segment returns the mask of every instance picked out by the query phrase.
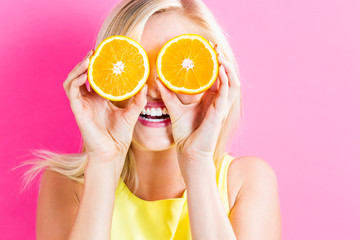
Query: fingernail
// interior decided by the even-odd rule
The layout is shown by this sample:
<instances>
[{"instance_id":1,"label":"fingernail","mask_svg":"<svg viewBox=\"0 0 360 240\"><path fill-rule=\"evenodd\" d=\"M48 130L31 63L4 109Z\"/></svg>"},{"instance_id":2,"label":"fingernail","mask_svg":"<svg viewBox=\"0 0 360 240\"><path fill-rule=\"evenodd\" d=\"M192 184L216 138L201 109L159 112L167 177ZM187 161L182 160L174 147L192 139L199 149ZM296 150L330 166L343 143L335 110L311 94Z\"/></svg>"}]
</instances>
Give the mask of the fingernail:
<instances>
[{"instance_id":1,"label":"fingernail","mask_svg":"<svg viewBox=\"0 0 360 240\"><path fill-rule=\"evenodd\" d=\"M92 55L93 51L93 49L92 49L87 53L86 57L90 57L88 56Z\"/></svg>"},{"instance_id":2,"label":"fingernail","mask_svg":"<svg viewBox=\"0 0 360 240\"><path fill-rule=\"evenodd\" d=\"M88 58L86 57L78 64L81 65L86 61L87 61Z\"/></svg>"},{"instance_id":3,"label":"fingernail","mask_svg":"<svg viewBox=\"0 0 360 240\"><path fill-rule=\"evenodd\" d=\"M160 90L164 87L163 86L162 83L161 83L159 78L157 78L156 83Z\"/></svg>"}]
</instances>

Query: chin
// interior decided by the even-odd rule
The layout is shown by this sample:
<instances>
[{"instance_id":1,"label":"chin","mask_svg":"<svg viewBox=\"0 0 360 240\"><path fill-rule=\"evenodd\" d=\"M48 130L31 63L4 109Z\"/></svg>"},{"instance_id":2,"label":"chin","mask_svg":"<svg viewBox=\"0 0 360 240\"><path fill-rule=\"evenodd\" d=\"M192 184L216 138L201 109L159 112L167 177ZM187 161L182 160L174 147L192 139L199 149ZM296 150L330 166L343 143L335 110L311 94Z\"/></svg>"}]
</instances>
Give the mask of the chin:
<instances>
[{"instance_id":1,"label":"chin","mask_svg":"<svg viewBox=\"0 0 360 240\"><path fill-rule=\"evenodd\" d=\"M134 128L134 131L132 140L132 144L136 145L137 148L140 148L145 151L163 151L174 147L175 145L174 140L172 134L172 130L171 125L163 128L151 128L142 126L140 123L137 123Z\"/></svg>"},{"instance_id":2,"label":"chin","mask_svg":"<svg viewBox=\"0 0 360 240\"><path fill-rule=\"evenodd\" d=\"M152 139L148 141L141 141L134 138L132 140L132 144L135 145L136 145L136 147L141 149L144 151L164 151L174 147L175 145L173 141L170 141L166 139L162 139L162 141L159 141L159 139Z\"/></svg>"}]
</instances>

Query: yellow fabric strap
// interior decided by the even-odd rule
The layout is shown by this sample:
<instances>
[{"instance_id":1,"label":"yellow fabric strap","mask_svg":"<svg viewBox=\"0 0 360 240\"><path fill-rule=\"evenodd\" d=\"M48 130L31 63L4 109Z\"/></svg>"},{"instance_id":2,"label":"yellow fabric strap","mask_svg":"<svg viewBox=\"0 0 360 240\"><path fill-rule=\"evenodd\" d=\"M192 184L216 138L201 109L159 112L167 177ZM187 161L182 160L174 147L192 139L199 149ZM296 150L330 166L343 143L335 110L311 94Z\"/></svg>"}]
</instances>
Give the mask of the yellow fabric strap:
<instances>
[{"instance_id":1,"label":"yellow fabric strap","mask_svg":"<svg viewBox=\"0 0 360 240\"><path fill-rule=\"evenodd\" d=\"M235 158L229 155L225 155L221 163L219 168L217 170L217 183L218 187L225 210L228 216L230 211L230 210L228 198L227 179L228 168L229 168L231 161Z\"/></svg>"}]
</instances>

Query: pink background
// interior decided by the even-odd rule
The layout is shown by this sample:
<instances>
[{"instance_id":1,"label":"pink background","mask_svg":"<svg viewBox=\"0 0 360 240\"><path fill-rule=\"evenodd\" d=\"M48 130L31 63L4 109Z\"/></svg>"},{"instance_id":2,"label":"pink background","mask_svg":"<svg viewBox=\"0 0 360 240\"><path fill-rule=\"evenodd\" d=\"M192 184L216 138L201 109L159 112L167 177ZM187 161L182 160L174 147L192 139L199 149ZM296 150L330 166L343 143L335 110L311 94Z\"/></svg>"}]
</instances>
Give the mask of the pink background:
<instances>
[{"instance_id":1,"label":"pink background","mask_svg":"<svg viewBox=\"0 0 360 240\"><path fill-rule=\"evenodd\" d=\"M278 177L282 215L284 239L300 240L307 239L360 239L359 227L360 207L359 175L360 165L360 112L359 108L360 72L360 1L311 0L297 1L280 0L274 1L263 0L225 1L205 0L230 37L230 41L239 63L243 84L245 117L242 130L238 130L237 139L232 146L233 155L253 155L261 157L272 166ZM65 152L78 152L80 135L62 85L68 73L94 45L96 34L104 18L117 1L69 0L58 1L30 0L4 1L0 10L0 77L1 81L0 130L1 134L0 169L0 233L2 239L35 239L35 221L37 188L33 187L29 192L19 195L21 170L9 171L12 167L29 158L29 149L42 148Z\"/></svg>"}]
</instances>

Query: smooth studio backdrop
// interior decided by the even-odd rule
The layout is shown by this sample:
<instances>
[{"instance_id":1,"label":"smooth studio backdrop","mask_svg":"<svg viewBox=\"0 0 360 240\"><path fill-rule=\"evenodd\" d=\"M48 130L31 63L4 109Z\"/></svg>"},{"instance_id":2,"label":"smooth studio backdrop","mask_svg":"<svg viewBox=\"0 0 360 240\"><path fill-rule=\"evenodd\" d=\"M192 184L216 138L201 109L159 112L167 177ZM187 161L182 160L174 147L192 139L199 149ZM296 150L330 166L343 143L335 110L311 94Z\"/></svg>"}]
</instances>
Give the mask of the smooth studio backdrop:
<instances>
[{"instance_id":1,"label":"smooth studio backdrop","mask_svg":"<svg viewBox=\"0 0 360 240\"><path fill-rule=\"evenodd\" d=\"M301 1L277 0L253 0L227 1L205 0L227 33L238 61L242 76L244 103L244 120L231 147L233 155L252 155L260 157L270 164L278 177L283 226L283 239L295 240L312 239L338 240L343 239L360 239L359 227L360 205L359 173L360 167L360 113L359 109L360 73L360 3L356 0L305 0ZM9 171L21 162L30 159L29 150L42 148L63 152L75 152L79 150L80 133L78 129L62 84L71 70L94 45L97 32L106 16L117 1L73 0L54 1L36 0L4 1L0 9L0 115L0 229L1 239L35 239L35 226L37 191L37 185L19 196L20 176L24 169Z\"/></svg>"}]
</instances>

